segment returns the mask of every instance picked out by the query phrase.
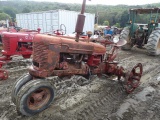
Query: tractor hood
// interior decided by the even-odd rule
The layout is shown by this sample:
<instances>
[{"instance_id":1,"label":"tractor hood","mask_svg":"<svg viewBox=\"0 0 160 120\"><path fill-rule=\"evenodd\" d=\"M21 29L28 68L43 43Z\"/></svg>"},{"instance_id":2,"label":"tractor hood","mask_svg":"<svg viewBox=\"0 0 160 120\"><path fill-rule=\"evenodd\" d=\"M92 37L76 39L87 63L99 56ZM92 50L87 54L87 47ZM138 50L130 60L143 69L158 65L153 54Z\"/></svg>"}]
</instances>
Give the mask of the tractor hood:
<instances>
[{"instance_id":1,"label":"tractor hood","mask_svg":"<svg viewBox=\"0 0 160 120\"><path fill-rule=\"evenodd\" d=\"M9 38L15 38L17 39L13 39L13 40L25 42L28 42L33 40L35 34L36 34L38 33L34 33L20 32L12 32L14 33L10 32L3 32L1 36L2 36L2 39Z\"/></svg>"},{"instance_id":2,"label":"tractor hood","mask_svg":"<svg viewBox=\"0 0 160 120\"><path fill-rule=\"evenodd\" d=\"M97 43L89 42L88 43L88 39L80 39L80 41L78 42L76 42L74 37L55 36L50 35L39 34L35 35L35 36L33 40L33 44L40 43L41 43L49 47L48 49L54 51L54 50L60 52L74 53L89 54L105 54L106 50L106 48L102 45Z\"/></svg>"}]
</instances>

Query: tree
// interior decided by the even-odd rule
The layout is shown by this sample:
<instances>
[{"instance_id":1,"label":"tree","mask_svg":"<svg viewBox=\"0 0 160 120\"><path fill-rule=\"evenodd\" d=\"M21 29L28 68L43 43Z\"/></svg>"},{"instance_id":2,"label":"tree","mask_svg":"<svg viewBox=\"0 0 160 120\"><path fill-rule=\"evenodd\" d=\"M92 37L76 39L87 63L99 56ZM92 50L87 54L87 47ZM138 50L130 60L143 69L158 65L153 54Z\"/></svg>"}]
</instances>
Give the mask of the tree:
<instances>
[{"instance_id":1,"label":"tree","mask_svg":"<svg viewBox=\"0 0 160 120\"><path fill-rule=\"evenodd\" d=\"M121 27L125 27L126 23L128 22L129 16L128 11L127 10L123 12L120 20L120 25Z\"/></svg>"},{"instance_id":2,"label":"tree","mask_svg":"<svg viewBox=\"0 0 160 120\"><path fill-rule=\"evenodd\" d=\"M29 8L25 7L24 9L23 7L22 13L27 13L31 12Z\"/></svg>"},{"instance_id":3,"label":"tree","mask_svg":"<svg viewBox=\"0 0 160 120\"><path fill-rule=\"evenodd\" d=\"M0 20L7 20L7 19L11 20L11 18L8 14L4 13L0 13Z\"/></svg>"},{"instance_id":4,"label":"tree","mask_svg":"<svg viewBox=\"0 0 160 120\"><path fill-rule=\"evenodd\" d=\"M107 20L103 22L103 25L109 26L109 24L110 26L109 21L108 22Z\"/></svg>"},{"instance_id":5,"label":"tree","mask_svg":"<svg viewBox=\"0 0 160 120\"><path fill-rule=\"evenodd\" d=\"M4 7L3 9L4 13L8 14L8 16L9 14L12 19L13 22L16 17L16 10L12 9L14 8L8 7Z\"/></svg>"},{"instance_id":6,"label":"tree","mask_svg":"<svg viewBox=\"0 0 160 120\"><path fill-rule=\"evenodd\" d=\"M115 27L120 28L120 23L117 23L113 26L117 26Z\"/></svg>"}]
</instances>

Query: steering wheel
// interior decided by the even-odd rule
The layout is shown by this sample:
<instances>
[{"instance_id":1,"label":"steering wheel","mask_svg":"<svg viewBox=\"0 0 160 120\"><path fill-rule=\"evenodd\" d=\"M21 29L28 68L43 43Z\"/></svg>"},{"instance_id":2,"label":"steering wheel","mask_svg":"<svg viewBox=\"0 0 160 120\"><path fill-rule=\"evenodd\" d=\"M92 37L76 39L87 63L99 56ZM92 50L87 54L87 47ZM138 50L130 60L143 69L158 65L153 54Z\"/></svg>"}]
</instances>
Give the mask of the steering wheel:
<instances>
[{"instance_id":1,"label":"steering wheel","mask_svg":"<svg viewBox=\"0 0 160 120\"><path fill-rule=\"evenodd\" d=\"M63 24L60 25L60 31L64 34L62 35L66 34L66 26Z\"/></svg>"}]
</instances>

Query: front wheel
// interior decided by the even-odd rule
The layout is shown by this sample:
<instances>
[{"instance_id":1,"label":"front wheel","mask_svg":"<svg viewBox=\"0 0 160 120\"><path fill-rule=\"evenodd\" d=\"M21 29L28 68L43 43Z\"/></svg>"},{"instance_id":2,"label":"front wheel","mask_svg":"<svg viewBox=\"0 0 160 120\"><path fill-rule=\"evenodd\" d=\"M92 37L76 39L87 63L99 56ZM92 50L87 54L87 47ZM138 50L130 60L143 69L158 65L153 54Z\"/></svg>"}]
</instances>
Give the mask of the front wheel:
<instances>
[{"instance_id":1,"label":"front wheel","mask_svg":"<svg viewBox=\"0 0 160 120\"><path fill-rule=\"evenodd\" d=\"M51 84L49 81L37 79L38 80L34 80L30 81L23 86L19 91L17 95L17 102L16 100L17 111L24 115L29 116L36 114L42 111L48 107L51 103L53 100L55 96L55 89Z\"/></svg>"},{"instance_id":2,"label":"front wheel","mask_svg":"<svg viewBox=\"0 0 160 120\"><path fill-rule=\"evenodd\" d=\"M25 85L25 84L33 79L33 76L32 76L28 73L22 76L18 79L17 80L14 84L12 89L11 98L12 101L15 105L16 103L17 94L23 85Z\"/></svg>"}]
</instances>

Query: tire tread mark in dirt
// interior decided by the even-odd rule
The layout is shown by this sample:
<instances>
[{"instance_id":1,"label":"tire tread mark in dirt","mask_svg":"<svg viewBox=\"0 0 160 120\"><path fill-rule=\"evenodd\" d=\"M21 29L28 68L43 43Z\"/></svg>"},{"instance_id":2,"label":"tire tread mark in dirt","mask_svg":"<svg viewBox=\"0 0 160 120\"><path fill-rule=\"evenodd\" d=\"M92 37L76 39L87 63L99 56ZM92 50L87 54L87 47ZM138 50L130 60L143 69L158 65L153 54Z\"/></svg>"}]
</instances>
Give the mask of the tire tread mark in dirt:
<instances>
[{"instance_id":1,"label":"tire tread mark in dirt","mask_svg":"<svg viewBox=\"0 0 160 120\"><path fill-rule=\"evenodd\" d=\"M156 65L152 67L149 67L151 68L143 72L143 75L145 75L149 73L150 73L151 76L153 76L159 72L160 70L160 66L156 66Z\"/></svg>"},{"instance_id":2,"label":"tire tread mark in dirt","mask_svg":"<svg viewBox=\"0 0 160 120\"><path fill-rule=\"evenodd\" d=\"M68 96L72 94L74 91L75 93L75 90L79 87L77 86L81 86L77 83L77 80L83 79L87 81L90 81L81 76L75 75L73 76L69 79L61 79L56 76L57 77L52 77L48 78L49 82L50 80L51 82L56 88L56 90L57 90L55 99L61 99L59 98L63 97L63 99L68 99ZM75 84L74 89L72 85L74 84L74 86ZM72 87L72 89L67 89L71 87ZM76 104L81 104L81 102L80 102ZM71 84L68 86L67 83ZM63 84L64 88L62 86Z\"/></svg>"},{"instance_id":3,"label":"tire tread mark in dirt","mask_svg":"<svg viewBox=\"0 0 160 120\"><path fill-rule=\"evenodd\" d=\"M92 116L89 114L93 114L91 115L97 117L96 112L96 110L99 110L96 108L102 107L106 105L110 106L111 105L112 105L113 98L114 99L116 99L118 95L122 94L123 92L124 94L124 89L122 87L118 87L113 93L110 93L102 98L95 100L95 102L92 102L86 107L78 113L77 114L77 118L74 119L81 120L88 120L90 119L85 117L88 116ZM111 107L109 108L113 109ZM80 118L82 119L79 119Z\"/></svg>"},{"instance_id":4,"label":"tire tread mark in dirt","mask_svg":"<svg viewBox=\"0 0 160 120\"><path fill-rule=\"evenodd\" d=\"M154 60L150 61L151 60L147 61L149 60L146 61L142 63L143 67L144 68L148 65L149 65L149 62L154 63L155 62L155 64L151 64L149 68L148 69L144 69L144 71L143 70L143 75L148 74L150 72L154 73L155 71L155 70L159 69L159 65L158 67L156 63L159 61L153 61ZM126 70L127 68L131 68L131 66L127 65L131 62L127 62L130 61L133 59L134 59L134 61L138 60L140 58L138 57L132 56L132 57L124 59L123 59L119 62L124 65L126 61L127 63L126 67L127 66ZM135 63L136 63L137 62L135 62ZM138 58L138 59L137 59L137 58Z\"/></svg>"}]
</instances>

